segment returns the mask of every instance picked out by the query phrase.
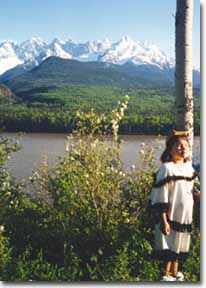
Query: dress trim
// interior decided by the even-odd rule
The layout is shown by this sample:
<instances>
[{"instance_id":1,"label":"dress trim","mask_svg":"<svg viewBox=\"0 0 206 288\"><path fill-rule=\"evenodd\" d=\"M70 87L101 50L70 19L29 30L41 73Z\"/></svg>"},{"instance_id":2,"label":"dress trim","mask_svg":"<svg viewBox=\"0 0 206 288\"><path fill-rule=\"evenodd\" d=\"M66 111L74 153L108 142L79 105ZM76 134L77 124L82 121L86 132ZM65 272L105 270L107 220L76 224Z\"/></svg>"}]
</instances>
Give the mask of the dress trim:
<instances>
[{"instance_id":1,"label":"dress trim","mask_svg":"<svg viewBox=\"0 0 206 288\"><path fill-rule=\"evenodd\" d=\"M149 201L148 210L149 208L150 214L151 224L154 225L160 223L160 214L168 211L169 203L157 203L153 205L152 206L151 201ZM167 215L167 221L169 222L171 229L177 232L187 233L191 233L192 231L192 223L190 224L184 224L174 221L170 220Z\"/></svg>"},{"instance_id":2,"label":"dress trim","mask_svg":"<svg viewBox=\"0 0 206 288\"><path fill-rule=\"evenodd\" d=\"M169 176L161 180L154 184L153 185L154 188L157 188L162 186L172 181L184 180L188 181L192 181L197 177L197 173L195 171L192 176L193 177L179 176Z\"/></svg>"},{"instance_id":3,"label":"dress trim","mask_svg":"<svg viewBox=\"0 0 206 288\"><path fill-rule=\"evenodd\" d=\"M156 203L153 205L151 204L151 200L149 203L149 207L151 210L156 212L157 214L157 211L159 215L160 214L164 212L167 212L169 207L169 203L163 202Z\"/></svg>"},{"instance_id":4,"label":"dress trim","mask_svg":"<svg viewBox=\"0 0 206 288\"><path fill-rule=\"evenodd\" d=\"M153 227L160 222L160 217L161 213L167 212L169 207L169 204L167 203L157 203L153 205L151 203L151 199L148 204L148 210L150 222L150 226Z\"/></svg>"},{"instance_id":5,"label":"dress trim","mask_svg":"<svg viewBox=\"0 0 206 288\"><path fill-rule=\"evenodd\" d=\"M177 253L171 250L167 249L163 250L153 250L152 254L152 258L155 259L167 261L169 261L182 260L188 257L189 253L187 252L183 252Z\"/></svg>"},{"instance_id":6,"label":"dress trim","mask_svg":"<svg viewBox=\"0 0 206 288\"><path fill-rule=\"evenodd\" d=\"M187 233L191 233L192 231L192 224L182 224L178 222L174 221L171 221L169 218L168 221L172 230L179 232Z\"/></svg>"}]
</instances>

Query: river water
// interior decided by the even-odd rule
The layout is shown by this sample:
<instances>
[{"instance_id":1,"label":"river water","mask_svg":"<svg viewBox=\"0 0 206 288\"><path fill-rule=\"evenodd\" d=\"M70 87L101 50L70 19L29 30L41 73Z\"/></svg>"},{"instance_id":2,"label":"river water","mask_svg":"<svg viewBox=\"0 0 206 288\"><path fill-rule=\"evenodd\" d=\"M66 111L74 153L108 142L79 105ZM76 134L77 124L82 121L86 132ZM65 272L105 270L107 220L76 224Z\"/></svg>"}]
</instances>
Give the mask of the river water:
<instances>
[{"instance_id":1,"label":"river water","mask_svg":"<svg viewBox=\"0 0 206 288\"><path fill-rule=\"evenodd\" d=\"M32 173L41 163L45 155L47 155L49 166L53 168L58 161L59 157L63 156L65 152L67 134L59 134L37 133L28 133L17 136L19 134L13 133L2 133L3 136L13 137L11 138L17 137L19 143L21 147L21 150L12 154L10 159L7 165L13 176L18 180L20 180L29 177ZM119 137L121 137L123 141L122 148L122 159L125 169L127 169L133 165L138 165L139 150L141 149L141 145L142 143L151 145L155 147L155 155L158 160L164 148L165 137L137 135L124 135ZM194 159L194 163L200 163L200 137L195 137L194 142L194 150L193 155Z\"/></svg>"}]
</instances>

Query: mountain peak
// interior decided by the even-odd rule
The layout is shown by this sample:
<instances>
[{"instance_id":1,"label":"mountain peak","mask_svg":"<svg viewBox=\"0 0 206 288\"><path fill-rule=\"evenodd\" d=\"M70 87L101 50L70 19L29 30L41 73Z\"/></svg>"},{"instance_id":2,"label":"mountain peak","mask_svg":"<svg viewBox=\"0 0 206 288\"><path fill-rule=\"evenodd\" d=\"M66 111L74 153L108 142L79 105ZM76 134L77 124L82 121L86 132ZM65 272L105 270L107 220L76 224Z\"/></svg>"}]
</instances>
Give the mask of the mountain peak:
<instances>
[{"instance_id":1,"label":"mountain peak","mask_svg":"<svg viewBox=\"0 0 206 288\"><path fill-rule=\"evenodd\" d=\"M125 42L129 42L133 41L131 37L129 35L125 35L121 37L120 41Z\"/></svg>"},{"instance_id":2,"label":"mountain peak","mask_svg":"<svg viewBox=\"0 0 206 288\"><path fill-rule=\"evenodd\" d=\"M51 43L51 44L56 43L62 45L66 44L64 43L66 42L62 40L57 37L55 37Z\"/></svg>"},{"instance_id":3,"label":"mountain peak","mask_svg":"<svg viewBox=\"0 0 206 288\"><path fill-rule=\"evenodd\" d=\"M39 46L43 46L47 43L40 37L31 37L30 39L23 42L22 43L21 45L25 46L24 45Z\"/></svg>"}]
</instances>

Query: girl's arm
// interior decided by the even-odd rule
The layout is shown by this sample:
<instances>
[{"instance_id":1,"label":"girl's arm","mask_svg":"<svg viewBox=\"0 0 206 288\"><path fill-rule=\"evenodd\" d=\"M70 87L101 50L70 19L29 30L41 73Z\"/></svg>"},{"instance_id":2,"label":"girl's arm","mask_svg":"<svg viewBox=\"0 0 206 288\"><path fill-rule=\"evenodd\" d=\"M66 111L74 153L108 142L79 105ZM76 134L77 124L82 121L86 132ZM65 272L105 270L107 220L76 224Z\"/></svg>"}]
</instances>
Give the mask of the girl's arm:
<instances>
[{"instance_id":1,"label":"girl's arm","mask_svg":"<svg viewBox=\"0 0 206 288\"><path fill-rule=\"evenodd\" d=\"M193 192L194 208L194 224L200 231L200 217L201 219L200 214L200 193L201 195L200 188L201 188L200 185L200 179L199 177L195 179L194 183Z\"/></svg>"},{"instance_id":2,"label":"girl's arm","mask_svg":"<svg viewBox=\"0 0 206 288\"><path fill-rule=\"evenodd\" d=\"M167 216L166 212L164 212L160 214L161 221L160 224L160 228L161 232L165 235L169 235L170 233L170 226L167 220Z\"/></svg>"},{"instance_id":3,"label":"girl's arm","mask_svg":"<svg viewBox=\"0 0 206 288\"><path fill-rule=\"evenodd\" d=\"M200 200L200 181L199 177L196 177L194 182L193 193L194 205L197 206Z\"/></svg>"}]
</instances>

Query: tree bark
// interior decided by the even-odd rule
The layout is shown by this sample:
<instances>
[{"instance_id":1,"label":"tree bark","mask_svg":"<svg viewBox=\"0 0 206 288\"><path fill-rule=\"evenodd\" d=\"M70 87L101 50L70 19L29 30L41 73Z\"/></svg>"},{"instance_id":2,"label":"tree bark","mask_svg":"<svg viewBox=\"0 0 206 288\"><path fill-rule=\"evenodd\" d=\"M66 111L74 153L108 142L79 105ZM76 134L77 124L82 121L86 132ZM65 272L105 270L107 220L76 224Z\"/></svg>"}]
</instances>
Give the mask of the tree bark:
<instances>
[{"instance_id":1,"label":"tree bark","mask_svg":"<svg viewBox=\"0 0 206 288\"><path fill-rule=\"evenodd\" d=\"M193 0L176 0L176 4L175 41L176 64L175 77L176 99L176 130L186 130L190 132L190 142L191 148L193 143L193 92L192 75L192 40L193 4Z\"/></svg>"}]
</instances>

